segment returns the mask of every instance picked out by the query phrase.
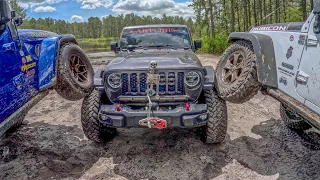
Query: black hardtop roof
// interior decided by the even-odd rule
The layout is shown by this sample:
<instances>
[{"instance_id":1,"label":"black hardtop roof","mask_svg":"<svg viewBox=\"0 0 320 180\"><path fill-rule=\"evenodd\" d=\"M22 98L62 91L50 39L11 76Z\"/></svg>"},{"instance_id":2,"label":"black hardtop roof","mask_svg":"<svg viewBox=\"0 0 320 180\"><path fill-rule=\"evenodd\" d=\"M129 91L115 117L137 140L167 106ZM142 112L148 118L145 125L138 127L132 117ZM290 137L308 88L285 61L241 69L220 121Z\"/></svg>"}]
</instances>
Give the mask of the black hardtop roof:
<instances>
[{"instance_id":1,"label":"black hardtop roof","mask_svg":"<svg viewBox=\"0 0 320 180\"><path fill-rule=\"evenodd\" d=\"M132 26L124 27L124 29L128 29L139 28L147 28L162 27L182 27L187 28L187 27L186 25L174 24L155 24L151 25L146 25Z\"/></svg>"}]
</instances>

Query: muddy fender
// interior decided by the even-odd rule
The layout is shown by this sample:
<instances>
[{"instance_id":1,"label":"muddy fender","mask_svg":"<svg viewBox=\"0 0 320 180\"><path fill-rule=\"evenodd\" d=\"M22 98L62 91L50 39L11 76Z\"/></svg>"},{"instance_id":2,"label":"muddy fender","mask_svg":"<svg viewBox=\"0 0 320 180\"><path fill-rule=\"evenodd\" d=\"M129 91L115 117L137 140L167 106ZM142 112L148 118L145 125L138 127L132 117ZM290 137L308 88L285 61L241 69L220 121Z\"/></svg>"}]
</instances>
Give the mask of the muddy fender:
<instances>
[{"instance_id":1,"label":"muddy fender","mask_svg":"<svg viewBox=\"0 0 320 180\"><path fill-rule=\"evenodd\" d=\"M240 40L245 40L251 42L253 50L257 57L257 71L258 81L263 85L276 88L278 87L277 82L277 71L275 55L273 42L271 38L269 36L261 34L252 33L238 32L234 32L229 35L228 42L232 42Z\"/></svg>"}]
</instances>

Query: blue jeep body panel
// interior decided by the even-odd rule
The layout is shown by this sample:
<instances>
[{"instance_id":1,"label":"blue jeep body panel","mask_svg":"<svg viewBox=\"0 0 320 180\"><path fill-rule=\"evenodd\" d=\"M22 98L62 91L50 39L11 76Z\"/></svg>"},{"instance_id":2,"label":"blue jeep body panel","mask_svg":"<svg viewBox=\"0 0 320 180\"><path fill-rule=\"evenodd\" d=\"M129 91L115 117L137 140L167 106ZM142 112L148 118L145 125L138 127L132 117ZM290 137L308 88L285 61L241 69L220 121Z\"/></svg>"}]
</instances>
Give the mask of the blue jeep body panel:
<instances>
[{"instance_id":1,"label":"blue jeep body panel","mask_svg":"<svg viewBox=\"0 0 320 180\"><path fill-rule=\"evenodd\" d=\"M56 68L56 59L58 55L58 47L61 36L59 36L55 33L45 31L35 30L19 30L20 39L24 46L28 48L28 52L31 54L32 58L38 61L37 67L38 71L38 77L37 77L39 84L38 83L39 90L42 90L53 85L54 84L53 80L55 76ZM39 57L34 53L39 46Z\"/></svg>"},{"instance_id":2,"label":"blue jeep body panel","mask_svg":"<svg viewBox=\"0 0 320 180\"><path fill-rule=\"evenodd\" d=\"M18 30L18 38L14 38L14 34L11 34L12 30L7 26L3 32L0 32L0 109L0 124L13 113L40 92L49 88L55 85L57 64L56 64L58 56L60 45L64 39L75 41L75 37L72 35L60 35L51 32L38 30Z\"/></svg>"}]
</instances>

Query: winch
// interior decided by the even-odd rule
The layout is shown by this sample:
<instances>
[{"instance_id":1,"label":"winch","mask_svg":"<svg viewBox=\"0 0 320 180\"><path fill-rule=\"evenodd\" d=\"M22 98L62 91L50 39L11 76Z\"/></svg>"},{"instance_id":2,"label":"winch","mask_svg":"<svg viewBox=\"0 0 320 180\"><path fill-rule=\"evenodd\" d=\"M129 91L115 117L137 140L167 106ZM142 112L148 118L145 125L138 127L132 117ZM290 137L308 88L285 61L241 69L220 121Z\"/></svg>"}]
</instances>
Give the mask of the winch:
<instances>
[{"instance_id":1,"label":"winch","mask_svg":"<svg viewBox=\"0 0 320 180\"><path fill-rule=\"evenodd\" d=\"M147 95L149 101L148 106L149 107L146 107L147 114L147 118L140 120L139 123L141 126L146 126L150 128L164 129L167 128L167 121L159 118L157 117L153 117L151 116L152 106L153 105L150 99L150 97L151 96Z\"/></svg>"},{"instance_id":2,"label":"winch","mask_svg":"<svg viewBox=\"0 0 320 180\"><path fill-rule=\"evenodd\" d=\"M150 128L164 129L167 128L167 121L159 118L157 117L153 117L151 116L152 108L153 105L151 99L149 98L155 95L155 96L159 96L159 94L156 94L155 90L153 88L155 84L158 89L159 85L159 82L160 78L159 74L155 74L155 70L157 66L157 62L153 61L152 61L149 69L148 74L147 80L148 88L146 91L146 95L148 99L148 107L146 107L147 114L147 118L140 120L139 123L142 126L146 126Z\"/></svg>"}]
</instances>

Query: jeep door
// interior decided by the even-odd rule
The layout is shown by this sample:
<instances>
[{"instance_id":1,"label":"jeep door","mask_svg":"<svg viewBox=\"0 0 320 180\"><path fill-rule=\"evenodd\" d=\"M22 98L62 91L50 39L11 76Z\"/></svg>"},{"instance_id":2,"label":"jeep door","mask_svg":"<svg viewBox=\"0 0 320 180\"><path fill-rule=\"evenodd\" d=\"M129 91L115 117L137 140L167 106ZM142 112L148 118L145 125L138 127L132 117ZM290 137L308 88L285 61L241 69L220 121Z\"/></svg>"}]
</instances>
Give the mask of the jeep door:
<instances>
[{"instance_id":1,"label":"jeep door","mask_svg":"<svg viewBox=\"0 0 320 180\"><path fill-rule=\"evenodd\" d=\"M300 63L299 69L297 73L296 80L296 92L306 99L305 104L310 108L319 114L320 114L320 56L320 48L319 44L320 38L320 34L315 33L314 30L315 17L312 13L307 21L311 22L309 27L307 39L304 46L304 50L301 58Z\"/></svg>"},{"instance_id":2,"label":"jeep door","mask_svg":"<svg viewBox=\"0 0 320 180\"><path fill-rule=\"evenodd\" d=\"M19 108L27 101L29 100L30 95L26 89L28 84L26 82L25 74L22 70L24 59L20 55L19 46L19 42L16 29L14 25L10 21L5 24L0 25L0 123L4 120ZM0 17L11 17L10 13L10 9L5 1L0 1Z\"/></svg>"}]
</instances>

